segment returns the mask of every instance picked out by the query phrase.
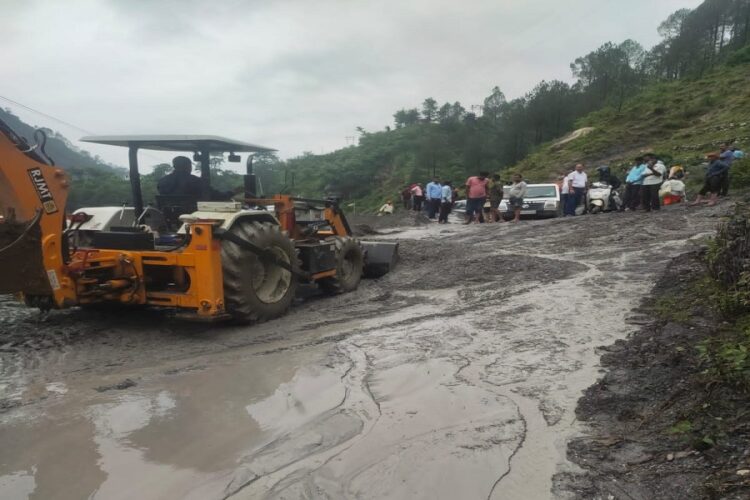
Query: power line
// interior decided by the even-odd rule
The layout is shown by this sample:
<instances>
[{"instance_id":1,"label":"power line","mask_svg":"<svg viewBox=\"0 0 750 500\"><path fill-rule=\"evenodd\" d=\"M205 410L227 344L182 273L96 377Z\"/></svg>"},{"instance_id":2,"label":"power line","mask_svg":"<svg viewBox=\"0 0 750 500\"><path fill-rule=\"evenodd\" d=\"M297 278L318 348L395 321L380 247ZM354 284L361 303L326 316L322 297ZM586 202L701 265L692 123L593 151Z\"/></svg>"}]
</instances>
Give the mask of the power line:
<instances>
[{"instance_id":1,"label":"power line","mask_svg":"<svg viewBox=\"0 0 750 500\"><path fill-rule=\"evenodd\" d=\"M82 128L64 120L55 117L49 114L45 113L7 97L0 95L0 99L8 102L44 117L65 125L88 135L97 135L96 133ZM163 159L148 153L141 151L143 155L161 163L165 163Z\"/></svg>"},{"instance_id":2,"label":"power line","mask_svg":"<svg viewBox=\"0 0 750 500\"><path fill-rule=\"evenodd\" d=\"M0 99L2 99L17 106L21 107L27 110L35 113L75 129L79 131L83 132L88 135L97 135L92 132L77 126L48 114L37 110L7 97L0 95Z\"/></svg>"}]
</instances>

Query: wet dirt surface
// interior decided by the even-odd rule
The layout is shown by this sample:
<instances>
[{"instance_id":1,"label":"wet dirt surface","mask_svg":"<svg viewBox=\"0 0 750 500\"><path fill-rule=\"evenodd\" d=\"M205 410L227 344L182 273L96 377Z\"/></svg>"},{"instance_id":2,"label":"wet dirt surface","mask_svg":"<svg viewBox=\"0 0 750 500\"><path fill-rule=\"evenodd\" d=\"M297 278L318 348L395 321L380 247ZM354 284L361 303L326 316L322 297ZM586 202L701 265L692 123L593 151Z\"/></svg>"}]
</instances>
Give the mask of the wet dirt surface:
<instances>
[{"instance_id":1,"label":"wet dirt surface","mask_svg":"<svg viewBox=\"0 0 750 500\"><path fill-rule=\"evenodd\" d=\"M694 249L702 237L713 232L725 207L692 211L677 207L654 214L612 214L545 221L467 226L392 221L369 225L371 237L401 241L398 270L379 280L364 281L357 292L335 297L311 297L299 301L285 318L250 327L225 327L180 323L154 311L61 311L44 316L0 298L0 498L439 498L538 499L566 497L565 491L552 491L552 475L578 470L566 460L566 443L587 429L574 415L577 398L600 376L598 347L628 336L636 327L625 320L673 256Z\"/></svg>"},{"instance_id":2,"label":"wet dirt surface","mask_svg":"<svg viewBox=\"0 0 750 500\"><path fill-rule=\"evenodd\" d=\"M576 408L576 416L587 424L587 431L569 441L568 458L583 469L584 473L559 473L553 479L557 492L566 491L575 499L655 499L674 500L707 499L737 500L750 498L750 484L746 472L750 466L750 430L747 424L747 409L750 405L750 394L731 384L721 383L705 374L706 364L701 361L698 346L728 327L727 318L715 309L715 302L706 298L705 282L710 277L702 251L674 258L631 320L643 323L640 329L628 338L602 348L601 363L607 370L605 375L585 391Z\"/></svg>"}]
</instances>

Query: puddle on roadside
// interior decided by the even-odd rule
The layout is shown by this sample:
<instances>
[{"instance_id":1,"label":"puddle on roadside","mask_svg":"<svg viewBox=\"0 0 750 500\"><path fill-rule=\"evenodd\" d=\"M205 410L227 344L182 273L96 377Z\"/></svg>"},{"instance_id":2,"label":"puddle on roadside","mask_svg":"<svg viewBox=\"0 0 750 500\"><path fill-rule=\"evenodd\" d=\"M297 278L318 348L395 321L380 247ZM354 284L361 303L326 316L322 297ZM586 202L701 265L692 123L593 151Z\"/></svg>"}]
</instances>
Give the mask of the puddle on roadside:
<instances>
[{"instance_id":1,"label":"puddle on roadside","mask_svg":"<svg viewBox=\"0 0 750 500\"><path fill-rule=\"evenodd\" d=\"M277 434L289 431L304 424L319 414L336 406L342 402L346 393L346 389L341 382L340 374L330 370L323 371L311 368L303 368L297 372L290 382L281 384L272 395L260 401L251 404L246 407L247 412L258 424L262 430Z\"/></svg>"},{"instance_id":2,"label":"puddle on roadside","mask_svg":"<svg viewBox=\"0 0 750 500\"><path fill-rule=\"evenodd\" d=\"M36 419L7 425L0 436L0 498L58 499L99 498L107 499L194 498L222 497L227 474L233 470L241 457L262 446L275 436L299 425L341 402L345 393L340 373L324 366L324 349L318 348L295 353L282 353L236 359L206 369L161 376L154 383L146 382L126 394L110 393L93 395L60 385L48 387L54 392L67 392L65 402L50 407ZM321 368L299 369L309 363ZM82 408L81 396L88 401Z\"/></svg>"},{"instance_id":3,"label":"puddle on roadside","mask_svg":"<svg viewBox=\"0 0 750 500\"><path fill-rule=\"evenodd\" d=\"M7 499L27 498L35 489L36 485L34 477L36 472L36 467L32 467L29 471L18 471L0 476L0 498Z\"/></svg>"}]
</instances>

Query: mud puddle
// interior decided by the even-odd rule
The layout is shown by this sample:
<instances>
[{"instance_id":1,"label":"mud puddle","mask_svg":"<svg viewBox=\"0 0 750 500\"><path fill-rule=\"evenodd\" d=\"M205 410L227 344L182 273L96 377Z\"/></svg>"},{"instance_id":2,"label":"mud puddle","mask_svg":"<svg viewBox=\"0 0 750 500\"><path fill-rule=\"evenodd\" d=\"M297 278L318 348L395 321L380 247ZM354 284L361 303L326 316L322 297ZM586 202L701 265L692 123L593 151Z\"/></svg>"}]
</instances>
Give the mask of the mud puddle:
<instances>
[{"instance_id":1,"label":"mud puddle","mask_svg":"<svg viewBox=\"0 0 750 500\"><path fill-rule=\"evenodd\" d=\"M1 399L19 402L0 414L0 498L41 498L554 498L552 475L576 469L565 458L565 442L582 430L574 415L575 402L599 374L597 349L633 331L624 319L654 283L664 262L694 246L690 238L715 228L717 211L686 212L679 208L652 215L631 214L474 226L428 224L379 237L401 240L401 268L380 280L364 282L356 293L304 301L282 319L253 327L182 331L167 321L152 325L133 318L113 325L103 318L71 313L54 314L51 325L23 315L3 323L0 340L24 329L26 341L0 354ZM50 347L36 347L30 338L57 338ZM98 392L96 387L115 387L126 379L135 385ZM50 332L67 332L71 340L65 343Z\"/></svg>"}]
</instances>

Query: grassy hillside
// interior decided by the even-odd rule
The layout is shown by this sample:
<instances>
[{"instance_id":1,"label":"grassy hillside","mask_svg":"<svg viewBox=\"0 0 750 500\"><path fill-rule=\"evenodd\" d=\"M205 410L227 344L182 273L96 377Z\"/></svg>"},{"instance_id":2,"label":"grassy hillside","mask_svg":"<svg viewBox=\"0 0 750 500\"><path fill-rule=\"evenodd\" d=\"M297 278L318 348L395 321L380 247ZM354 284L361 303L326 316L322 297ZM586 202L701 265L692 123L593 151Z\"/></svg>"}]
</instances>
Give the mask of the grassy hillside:
<instances>
[{"instance_id":1,"label":"grassy hillside","mask_svg":"<svg viewBox=\"0 0 750 500\"><path fill-rule=\"evenodd\" d=\"M643 152L654 152L673 163L685 165L696 174L701 173L697 167L704 162L704 155L707 151L716 150L721 142L734 142L746 151L750 149L750 65L745 64L734 67L719 67L705 78L653 84L625 103L620 111L610 107L587 115L576 123L577 128L592 127L593 131L562 144L553 141L542 146L513 168L534 181L547 181L561 170L578 162L583 162L591 168L607 163L617 171L628 166L631 159Z\"/></svg>"}]
</instances>

